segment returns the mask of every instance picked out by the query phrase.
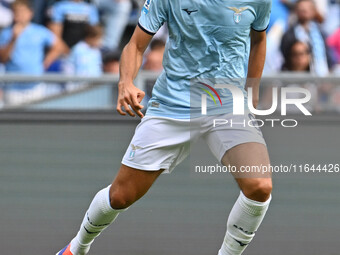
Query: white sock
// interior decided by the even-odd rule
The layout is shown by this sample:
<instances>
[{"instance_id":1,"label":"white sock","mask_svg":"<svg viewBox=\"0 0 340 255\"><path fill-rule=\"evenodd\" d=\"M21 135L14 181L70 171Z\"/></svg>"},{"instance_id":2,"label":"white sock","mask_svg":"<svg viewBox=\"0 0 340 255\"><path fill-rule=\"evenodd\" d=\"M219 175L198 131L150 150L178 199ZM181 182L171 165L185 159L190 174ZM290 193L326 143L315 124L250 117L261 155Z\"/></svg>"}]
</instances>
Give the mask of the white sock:
<instances>
[{"instance_id":1,"label":"white sock","mask_svg":"<svg viewBox=\"0 0 340 255\"><path fill-rule=\"evenodd\" d=\"M260 225L265 215L271 201L271 197L265 202L259 202L248 199L245 195L241 192L229 216L227 224L227 229L224 241L219 251L218 255L238 255L242 254L255 235L255 233Z\"/></svg>"},{"instance_id":2,"label":"white sock","mask_svg":"<svg viewBox=\"0 0 340 255\"><path fill-rule=\"evenodd\" d=\"M71 252L75 255L83 255L87 254L94 239L116 219L119 213L127 209L116 210L111 207L110 202L109 195L110 185L97 193L91 203L85 215L79 231L77 235L71 242Z\"/></svg>"}]
</instances>

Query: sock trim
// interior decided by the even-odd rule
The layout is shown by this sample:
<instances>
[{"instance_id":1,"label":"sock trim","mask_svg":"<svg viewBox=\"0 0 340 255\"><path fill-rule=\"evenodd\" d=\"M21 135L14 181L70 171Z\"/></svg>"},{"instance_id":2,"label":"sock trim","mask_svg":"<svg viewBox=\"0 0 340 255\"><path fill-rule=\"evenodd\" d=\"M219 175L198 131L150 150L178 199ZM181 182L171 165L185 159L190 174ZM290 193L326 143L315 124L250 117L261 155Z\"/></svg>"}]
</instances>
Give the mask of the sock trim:
<instances>
[{"instance_id":1,"label":"sock trim","mask_svg":"<svg viewBox=\"0 0 340 255\"><path fill-rule=\"evenodd\" d=\"M240 193L239 202L242 207L248 214L256 216L261 215L268 207L271 201L272 197L271 194L268 200L264 202L261 202L253 200L250 199L245 196L242 191Z\"/></svg>"},{"instance_id":2,"label":"sock trim","mask_svg":"<svg viewBox=\"0 0 340 255\"><path fill-rule=\"evenodd\" d=\"M101 233L101 231L93 232L90 231L84 226L85 231L89 234L97 234Z\"/></svg>"}]
</instances>

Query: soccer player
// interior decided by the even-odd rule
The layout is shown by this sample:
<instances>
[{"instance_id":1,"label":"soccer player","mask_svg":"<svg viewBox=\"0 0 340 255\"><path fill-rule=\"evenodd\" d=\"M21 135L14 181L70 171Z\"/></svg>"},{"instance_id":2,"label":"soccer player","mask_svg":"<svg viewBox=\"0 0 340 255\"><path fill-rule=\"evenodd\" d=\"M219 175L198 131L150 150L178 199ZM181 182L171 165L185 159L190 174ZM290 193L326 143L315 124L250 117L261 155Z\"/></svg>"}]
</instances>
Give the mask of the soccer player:
<instances>
[{"instance_id":1,"label":"soccer player","mask_svg":"<svg viewBox=\"0 0 340 255\"><path fill-rule=\"evenodd\" d=\"M191 80L197 78L232 78L247 79L246 88L252 88L253 102L255 108L258 102L259 80L262 74L266 49L266 36L265 31L268 26L271 6L271 0L231 1L216 0L212 1L196 0L147 0L143 8L139 23L130 41L123 51L121 59L119 89L117 111L123 115L138 116L142 119L123 158L121 168L112 184L97 193L86 213L78 233L64 249L56 254L61 255L80 255L87 254L94 239L117 218L117 216L145 194L162 172L170 172L187 156L192 136L190 128L190 92ZM235 178L241 190L240 194L228 218L226 234L218 255L240 255L252 240L267 211L271 199L272 179L250 176L245 178ZM215 129L200 130L193 135L202 135L215 156L225 165L232 165L241 170L241 166L266 166L270 164L265 142L259 130L253 127L231 127L221 126ZM155 84L145 117L141 111L143 107L140 103L144 96L144 92L134 86L133 81L137 74L142 63L143 54L153 36L166 21L170 36L166 46L163 64L164 70ZM240 115L232 115L232 100L229 93L224 92L220 94L223 102L224 119L240 122ZM252 117L248 114L244 114L245 121ZM241 83L234 83L240 89Z\"/></svg>"}]
</instances>

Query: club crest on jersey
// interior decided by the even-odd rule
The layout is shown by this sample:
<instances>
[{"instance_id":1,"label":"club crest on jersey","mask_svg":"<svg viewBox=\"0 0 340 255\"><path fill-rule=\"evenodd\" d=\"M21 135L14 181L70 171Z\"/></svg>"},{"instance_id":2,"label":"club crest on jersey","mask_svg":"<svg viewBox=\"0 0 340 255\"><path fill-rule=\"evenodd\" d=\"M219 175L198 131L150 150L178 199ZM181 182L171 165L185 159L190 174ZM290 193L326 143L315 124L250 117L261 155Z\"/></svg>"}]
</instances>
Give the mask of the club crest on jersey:
<instances>
[{"instance_id":1,"label":"club crest on jersey","mask_svg":"<svg viewBox=\"0 0 340 255\"><path fill-rule=\"evenodd\" d=\"M146 0L144 5L143 8L143 12L146 14L148 14L152 0Z\"/></svg>"},{"instance_id":2,"label":"club crest on jersey","mask_svg":"<svg viewBox=\"0 0 340 255\"><path fill-rule=\"evenodd\" d=\"M234 15L233 16L235 23L237 23L238 24L241 20L243 10L244 11L248 9L248 7L243 7L239 8L235 7L227 7L230 9L234 11Z\"/></svg>"}]
</instances>

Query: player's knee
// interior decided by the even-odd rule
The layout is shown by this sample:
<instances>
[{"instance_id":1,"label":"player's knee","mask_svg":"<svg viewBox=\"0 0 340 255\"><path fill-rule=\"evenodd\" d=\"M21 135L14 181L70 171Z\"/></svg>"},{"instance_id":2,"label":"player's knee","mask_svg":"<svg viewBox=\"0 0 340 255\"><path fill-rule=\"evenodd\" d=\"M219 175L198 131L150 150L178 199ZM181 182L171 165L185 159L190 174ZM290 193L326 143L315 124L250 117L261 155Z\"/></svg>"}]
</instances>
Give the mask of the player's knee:
<instances>
[{"instance_id":1,"label":"player's knee","mask_svg":"<svg viewBox=\"0 0 340 255\"><path fill-rule=\"evenodd\" d=\"M110 204L113 209L124 209L129 207L134 202L133 199L129 198L129 196L128 195L118 191L114 191L110 192Z\"/></svg>"},{"instance_id":2,"label":"player's knee","mask_svg":"<svg viewBox=\"0 0 340 255\"><path fill-rule=\"evenodd\" d=\"M247 198L248 197L250 199L261 202L264 202L268 200L272 191L272 183L270 179L266 180L265 178L264 180L260 180L253 183L255 184L248 186L243 192Z\"/></svg>"}]
</instances>

